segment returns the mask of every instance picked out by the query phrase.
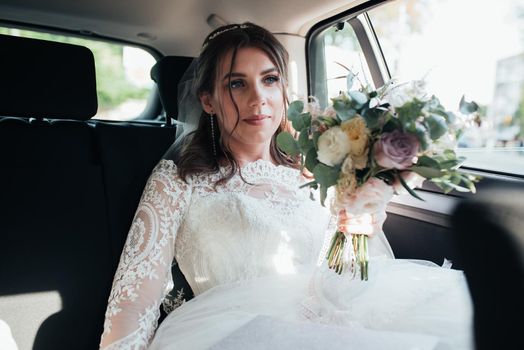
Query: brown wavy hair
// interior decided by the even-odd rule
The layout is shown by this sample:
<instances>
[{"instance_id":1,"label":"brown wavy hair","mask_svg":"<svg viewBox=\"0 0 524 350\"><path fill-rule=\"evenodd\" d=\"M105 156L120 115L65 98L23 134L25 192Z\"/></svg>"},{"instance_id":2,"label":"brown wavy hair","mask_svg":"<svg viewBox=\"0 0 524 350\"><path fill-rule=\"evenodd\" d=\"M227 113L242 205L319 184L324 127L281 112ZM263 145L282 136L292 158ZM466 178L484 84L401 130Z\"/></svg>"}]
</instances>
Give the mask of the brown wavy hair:
<instances>
[{"instance_id":1,"label":"brown wavy hair","mask_svg":"<svg viewBox=\"0 0 524 350\"><path fill-rule=\"evenodd\" d=\"M241 24L231 24L218 28L209 34L204 42L202 51L197 60L197 65L194 92L198 97L205 93L213 94L218 78L218 67L228 53L232 51L232 60L229 70L231 74L236 57L237 51L242 48L256 48L264 51L277 69L280 76L285 111L289 102L286 90L288 78L288 64L289 56L285 48L269 31L264 28L249 22L245 22ZM188 140L182 150L177 164L179 175L184 180L189 176L198 173L216 173L219 169L219 164L229 165L229 172L222 178L218 180L216 184L224 183L231 179L238 170L242 176L239 165L227 144L224 144L221 132L217 126L212 129L209 115L203 111L196 130L188 135ZM270 155L276 164L296 168L300 167L298 158L290 157L277 147L276 136L282 131L291 129L286 112L284 113L281 124L272 137L270 145ZM229 83L229 93L237 113L237 121L231 133L233 133L240 121L239 109L233 97ZM213 145L216 150L216 157L213 150ZM215 146L212 140L216 140Z\"/></svg>"}]
</instances>

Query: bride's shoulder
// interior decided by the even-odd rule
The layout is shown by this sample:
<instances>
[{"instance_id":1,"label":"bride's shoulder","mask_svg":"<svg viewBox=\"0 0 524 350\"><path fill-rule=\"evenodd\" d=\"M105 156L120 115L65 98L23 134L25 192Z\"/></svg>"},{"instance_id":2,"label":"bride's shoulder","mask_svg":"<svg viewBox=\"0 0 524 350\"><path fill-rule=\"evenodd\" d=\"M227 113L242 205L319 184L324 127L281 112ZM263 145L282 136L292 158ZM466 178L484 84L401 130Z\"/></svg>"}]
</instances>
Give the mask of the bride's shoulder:
<instances>
[{"instance_id":1,"label":"bride's shoulder","mask_svg":"<svg viewBox=\"0 0 524 350\"><path fill-rule=\"evenodd\" d=\"M182 176L180 173L179 168L173 160L167 159L161 159L154 168L152 172L151 177L155 179L162 179L169 182L170 186L180 187L181 186L185 188L189 186L189 187L193 187L196 179L198 179L198 175L188 175Z\"/></svg>"}]
</instances>

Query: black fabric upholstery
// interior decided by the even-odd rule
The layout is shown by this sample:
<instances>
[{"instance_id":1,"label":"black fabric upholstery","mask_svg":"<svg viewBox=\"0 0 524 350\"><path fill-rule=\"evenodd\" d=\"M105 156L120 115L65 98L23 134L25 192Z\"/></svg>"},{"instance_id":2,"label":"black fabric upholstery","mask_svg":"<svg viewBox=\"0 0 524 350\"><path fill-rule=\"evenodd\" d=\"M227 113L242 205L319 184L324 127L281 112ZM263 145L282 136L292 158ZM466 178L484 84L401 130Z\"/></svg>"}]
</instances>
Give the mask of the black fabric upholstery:
<instances>
[{"instance_id":1,"label":"black fabric upholstery","mask_svg":"<svg viewBox=\"0 0 524 350\"><path fill-rule=\"evenodd\" d=\"M0 106L0 116L9 116L66 119L87 120L97 113L97 101L94 58L90 50L82 46L25 38L4 35L0 35L0 55L2 64L0 64L0 95L2 99Z\"/></svg>"},{"instance_id":2,"label":"black fabric upholstery","mask_svg":"<svg viewBox=\"0 0 524 350\"><path fill-rule=\"evenodd\" d=\"M174 141L176 129L172 127L163 127L151 125L97 123L95 129L98 148L104 151L100 153L104 171L104 184L107 200L109 220L109 228L113 260L113 272L115 271L141 195L147 180L153 168L161 158L164 153ZM171 297L175 297L178 290L183 289L185 299L189 300L193 297L193 293L177 264L173 262L172 273L174 286Z\"/></svg>"},{"instance_id":3,"label":"black fabric upholstery","mask_svg":"<svg viewBox=\"0 0 524 350\"><path fill-rule=\"evenodd\" d=\"M524 185L520 184L514 188L492 190L462 203L456 208L452 218L454 235L464 260L464 267L474 306L475 341L477 350L492 349L524 349L524 339L520 333L522 326L522 316L524 312L524 216Z\"/></svg>"},{"instance_id":4,"label":"black fabric upholstery","mask_svg":"<svg viewBox=\"0 0 524 350\"><path fill-rule=\"evenodd\" d=\"M116 267L141 195L149 175L164 153L174 141L175 128L148 125L124 124L96 123L94 128L96 137L97 148L103 150L100 155L104 170L104 185L109 211L109 219L110 237L114 260L114 267Z\"/></svg>"},{"instance_id":5,"label":"black fabric upholstery","mask_svg":"<svg viewBox=\"0 0 524 350\"><path fill-rule=\"evenodd\" d=\"M151 78L157 83L161 101L167 116L176 119L178 115L178 105L177 101L178 91L178 84L184 73L194 59L192 57L172 56L167 56L159 60L151 70Z\"/></svg>"},{"instance_id":6,"label":"black fabric upholstery","mask_svg":"<svg viewBox=\"0 0 524 350\"><path fill-rule=\"evenodd\" d=\"M103 320L108 291L112 279L110 249L108 239L106 210L101 168L92 139L92 130L83 122L67 121L37 124L21 119L5 119L0 122L0 158L3 166L0 175L0 213L1 217L0 240L0 302L1 318L10 325L20 349L96 349L102 329ZM55 294L59 304L51 302L49 297Z\"/></svg>"}]
</instances>

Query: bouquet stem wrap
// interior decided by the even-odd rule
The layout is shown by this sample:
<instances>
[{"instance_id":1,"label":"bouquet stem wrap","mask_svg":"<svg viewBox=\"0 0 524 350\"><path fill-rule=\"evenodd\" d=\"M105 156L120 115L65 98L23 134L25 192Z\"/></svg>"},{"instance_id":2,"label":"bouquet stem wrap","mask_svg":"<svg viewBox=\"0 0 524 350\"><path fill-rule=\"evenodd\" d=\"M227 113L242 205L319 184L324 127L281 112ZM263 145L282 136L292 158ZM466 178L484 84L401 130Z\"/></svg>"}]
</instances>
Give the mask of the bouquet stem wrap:
<instances>
[{"instance_id":1,"label":"bouquet stem wrap","mask_svg":"<svg viewBox=\"0 0 524 350\"><path fill-rule=\"evenodd\" d=\"M382 231L382 225L385 219L385 208L392 196L393 192L392 188L379 179L371 179L350 196L338 196L333 208L338 214L338 228L333 237L326 258L328 262L328 267L339 274L350 271L355 275L359 272L361 280L369 280L369 240L377 233Z\"/></svg>"},{"instance_id":2,"label":"bouquet stem wrap","mask_svg":"<svg viewBox=\"0 0 524 350\"><path fill-rule=\"evenodd\" d=\"M356 262L360 270L361 280L368 280L368 266L369 262L368 243L368 236L364 234L353 234L352 237L353 244L354 254L356 258Z\"/></svg>"},{"instance_id":3,"label":"bouquet stem wrap","mask_svg":"<svg viewBox=\"0 0 524 350\"><path fill-rule=\"evenodd\" d=\"M327 255L328 267L339 274L349 270L356 274L357 270L360 271L361 280L368 280L369 253L368 246L368 233L345 232L342 230L337 230L332 239ZM370 214L365 214L357 218L357 222L366 222L369 227L368 231L372 229L371 218Z\"/></svg>"}]
</instances>

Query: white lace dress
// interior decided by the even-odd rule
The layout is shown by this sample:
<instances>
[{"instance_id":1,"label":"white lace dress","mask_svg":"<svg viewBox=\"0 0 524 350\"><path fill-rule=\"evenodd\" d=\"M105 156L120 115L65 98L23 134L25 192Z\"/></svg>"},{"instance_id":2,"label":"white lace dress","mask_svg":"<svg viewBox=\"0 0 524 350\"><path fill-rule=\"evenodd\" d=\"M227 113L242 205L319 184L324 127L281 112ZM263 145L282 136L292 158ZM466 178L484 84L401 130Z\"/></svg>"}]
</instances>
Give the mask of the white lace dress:
<instances>
[{"instance_id":1,"label":"white lace dress","mask_svg":"<svg viewBox=\"0 0 524 350\"><path fill-rule=\"evenodd\" d=\"M383 234L371 239L370 282L337 275L317 263L335 226L328 209L319 206L318 199L312 200L308 189L298 189L304 181L297 170L260 160L242 167L243 182L238 174L224 185L212 186L221 174L192 176L186 183L177 176L176 166L170 161L162 160L154 170L146 186L123 251L109 300L101 343L104 349L265 349L325 349L467 349L471 348L471 303L462 272L438 267L432 264L393 259L389 246ZM158 328L159 307L171 286L171 263L175 257L196 297L172 311Z\"/></svg>"}]
</instances>

